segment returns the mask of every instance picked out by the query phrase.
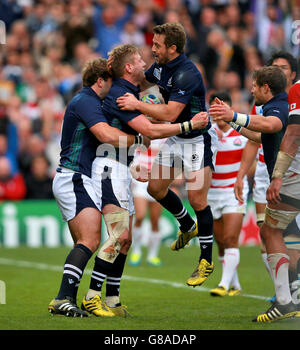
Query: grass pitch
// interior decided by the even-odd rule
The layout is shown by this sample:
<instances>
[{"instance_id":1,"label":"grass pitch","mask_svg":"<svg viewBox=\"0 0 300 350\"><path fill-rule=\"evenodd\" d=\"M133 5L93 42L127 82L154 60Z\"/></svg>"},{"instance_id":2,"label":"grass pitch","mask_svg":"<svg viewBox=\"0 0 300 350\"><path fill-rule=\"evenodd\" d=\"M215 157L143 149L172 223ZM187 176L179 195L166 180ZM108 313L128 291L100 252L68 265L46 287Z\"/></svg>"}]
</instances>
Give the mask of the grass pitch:
<instances>
[{"instance_id":1,"label":"grass pitch","mask_svg":"<svg viewBox=\"0 0 300 350\"><path fill-rule=\"evenodd\" d=\"M199 254L199 246L192 245L179 252L173 252L166 246L161 247L161 256L164 266L156 268L148 266L145 261L138 267L133 267L126 265L120 291L122 303L127 306L132 317L125 318L98 318L93 316L85 319L74 319L61 316L51 316L47 310L48 303L57 294L61 279L63 264L70 248L32 248L22 247L14 249L0 248L0 280L4 281L6 289L5 303L0 304L0 330L22 330L26 331L39 330L144 330L228 331L275 330L300 330L300 319L285 320L264 324L258 324L251 321L258 314L266 311L269 306L268 298L273 296L274 292L273 285L263 265L260 254L259 247L240 247L241 259L238 271L243 291L243 295L232 297L211 297L208 290L217 285L221 277L221 266L217 259L217 249L214 245L215 271L201 287L192 288L185 285L186 280L196 267ZM78 305L89 287L91 271L93 267L93 258L89 261L78 292Z\"/></svg>"}]
</instances>

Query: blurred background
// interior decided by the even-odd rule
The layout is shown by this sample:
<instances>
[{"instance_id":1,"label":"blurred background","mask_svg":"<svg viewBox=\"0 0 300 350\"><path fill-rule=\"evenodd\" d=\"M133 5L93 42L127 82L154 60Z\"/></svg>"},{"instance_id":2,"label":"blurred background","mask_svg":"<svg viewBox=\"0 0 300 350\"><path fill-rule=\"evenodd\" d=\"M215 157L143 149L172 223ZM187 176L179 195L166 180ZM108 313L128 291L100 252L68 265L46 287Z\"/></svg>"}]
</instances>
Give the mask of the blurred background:
<instances>
[{"instance_id":1,"label":"blurred background","mask_svg":"<svg viewBox=\"0 0 300 350\"><path fill-rule=\"evenodd\" d=\"M26 210L25 201L36 201L53 200L51 185L58 162L60 147L60 132L66 104L81 87L81 69L88 59L99 56L105 57L114 46L123 43L132 43L140 47L142 56L149 67L153 61L151 51L153 26L167 22L180 22L184 26L187 36L186 54L197 66L203 75L208 97L214 90L225 89L230 92L233 102L233 108L248 113L252 106L251 87L253 70L265 64L273 52L280 50L288 51L298 58L300 53L299 39L300 1L266 0L121 0L0 0L0 15L2 35L0 39L0 198L0 220L0 243L5 243L7 239L5 232L12 232L15 225L19 231L29 230L28 218L20 217ZM39 205L31 204L30 215L41 210ZM15 244L28 239L17 235ZM21 201L21 203L11 206L12 201ZM38 214L39 218L48 213L48 208L45 214ZM5 206L8 200L10 207Z\"/></svg>"}]
</instances>

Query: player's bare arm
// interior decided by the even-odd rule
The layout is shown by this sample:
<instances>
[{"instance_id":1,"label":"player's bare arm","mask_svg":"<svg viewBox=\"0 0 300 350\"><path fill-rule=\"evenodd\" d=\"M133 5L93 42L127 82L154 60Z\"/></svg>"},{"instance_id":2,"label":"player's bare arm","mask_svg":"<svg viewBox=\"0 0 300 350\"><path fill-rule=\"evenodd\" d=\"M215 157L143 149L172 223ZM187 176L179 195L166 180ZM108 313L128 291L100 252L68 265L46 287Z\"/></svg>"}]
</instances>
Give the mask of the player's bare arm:
<instances>
[{"instance_id":1,"label":"player's bare arm","mask_svg":"<svg viewBox=\"0 0 300 350\"><path fill-rule=\"evenodd\" d=\"M228 105L220 103L216 103L209 108L209 113L213 118L214 121L221 120L228 122L233 122L249 130L258 132L269 133L275 133L281 130L283 126L281 121L278 117L274 116L270 116L252 115L238 113L232 110Z\"/></svg>"},{"instance_id":2,"label":"player's bare arm","mask_svg":"<svg viewBox=\"0 0 300 350\"><path fill-rule=\"evenodd\" d=\"M149 121L145 116L141 114L128 123L129 126L137 131L143 135L147 136L151 139L156 139L170 137L181 133L186 132L197 129L199 130L205 128L209 121L207 112L200 112L193 117L190 122L179 123L173 124L154 124Z\"/></svg>"},{"instance_id":3,"label":"player's bare arm","mask_svg":"<svg viewBox=\"0 0 300 350\"><path fill-rule=\"evenodd\" d=\"M135 143L135 136L133 135L127 134L116 128L112 127L108 124L104 122L101 122L94 125L90 128L91 132L97 137L97 139L103 143L107 143L112 145L115 147L125 147L125 148L129 147ZM145 137L144 139L143 137L143 144L147 147L148 147L150 143L149 139Z\"/></svg>"},{"instance_id":4,"label":"player's bare arm","mask_svg":"<svg viewBox=\"0 0 300 350\"><path fill-rule=\"evenodd\" d=\"M168 104L151 104L143 102L139 100L133 95L129 93L124 94L126 95L120 96L117 100L117 104L121 110L137 110L144 114L161 121L167 121L171 122L176 120L185 107L186 105L182 103L174 101L169 101Z\"/></svg>"},{"instance_id":5,"label":"player's bare arm","mask_svg":"<svg viewBox=\"0 0 300 350\"><path fill-rule=\"evenodd\" d=\"M234 192L237 200L242 203L244 202L243 195L243 180L245 176L248 172L250 168L255 160L257 153L259 145L259 144L253 141L249 140L246 144L242 154L241 162L239 171L238 172L236 181L234 185Z\"/></svg>"}]
</instances>

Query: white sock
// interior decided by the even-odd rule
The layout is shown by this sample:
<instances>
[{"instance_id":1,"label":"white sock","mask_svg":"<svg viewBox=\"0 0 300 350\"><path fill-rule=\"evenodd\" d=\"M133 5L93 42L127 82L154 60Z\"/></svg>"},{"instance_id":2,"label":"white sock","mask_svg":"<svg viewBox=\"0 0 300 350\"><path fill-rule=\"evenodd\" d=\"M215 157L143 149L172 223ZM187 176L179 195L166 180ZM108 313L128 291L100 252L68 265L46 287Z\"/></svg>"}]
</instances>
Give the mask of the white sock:
<instances>
[{"instance_id":1,"label":"white sock","mask_svg":"<svg viewBox=\"0 0 300 350\"><path fill-rule=\"evenodd\" d=\"M140 227L133 227L132 232L132 240L131 253L141 255L142 253L142 247L143 231L142 226Z\"/></svg>"},{"instance_id":2,"label":"white sock","mask_svg":"<svg viewBox=\"0 0 300 350\"><path fill-rule=\"evenodd\" d=\"M154 232L152 231L149 236L148 247L148 254L147 259L150 260L151 258L158 257L160 247L162 238L162 236L160 232Z\"/></svg>"},{"instance_id":3,"label":"white sock","mask_svg":"<svg viewBox=\"0 0 300 350\"><path fill-rule=\"evenodd\" d=\"M289 282L288 272L289 264L289 256L285 254L279 253L272 254L268 254L268 262L272 273L275 289L276 295L276 299L279 304L285 305L291 302L292 298L290 293Z\"/></svg>"},{"instance_id":4,"label":"white sock","mask_svg":"<svg viewBox=\"0 0 300 350\"><path fill-rule=\"evenodd\" d=\"M120 303L120 299L119 296L107 296L105 300L105 302L107 305L107 306L111 307L115 307L116 305Z\"/></svg>"},{"instance_id":5,"label":"white sock","mask_svg":"<svg viewBox=\"0 0 300 350\"><path fill-rule=\"evenodd\" d=\"M267 253L261 253L262 259L265 266L271 278L273 279L272 272L271 272L269 264L267 258Z\"/></svg>"},{"instance_id":6,"label":"white sock","mask_svg":"<svg viewBox=\"0 0 300 350\"><path fill-rule=\"evenodd\" d=\"M236 268L232 279L231 284L235 290L236 289L240 290L242 289L240 284L237 270Z\"/></svg>"},{"instance_id":7,"label":"white sock","mask_svg":"<svg viewBox=\"0 0 300 350\"><path fill-rule=\"evenodd\" d=\"M99 295L101 298L101 293L102 292L91 289L89 289L86 296L86 300L90 300L91 299L97 295Z\"/></svg>"},{"instance_id":8,"label":"white sock","mask_svg":"<svg viewBox=\"0 0 300 350\"><path fill-rule=\"evenodd\" d=\"M223 286L228 290L229 288L235 272L238 266L240 259L240 253L238 248L228 248L224 250L224 257L223 264L222 277L221 281L219 285Z\"/></svg>"}]
</instances>

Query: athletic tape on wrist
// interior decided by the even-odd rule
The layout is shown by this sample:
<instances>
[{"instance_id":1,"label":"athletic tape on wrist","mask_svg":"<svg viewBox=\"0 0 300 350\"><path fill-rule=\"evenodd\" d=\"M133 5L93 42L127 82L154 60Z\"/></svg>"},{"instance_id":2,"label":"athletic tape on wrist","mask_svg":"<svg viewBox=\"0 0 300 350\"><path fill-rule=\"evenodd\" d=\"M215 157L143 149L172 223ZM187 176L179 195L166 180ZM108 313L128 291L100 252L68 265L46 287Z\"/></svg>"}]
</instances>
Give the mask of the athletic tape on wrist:
<instances>
[{"instance_id":1,"label":"athletic tape on wrist","mask_svg":"<svg viewBox=\"0 0 300 350\"><path fill-rule=\"evenodd\" d=\"M294 158L294 157L282 151L279 151L277 157L275 165L273 170L272 179L275 178L282 178L283 176L290 166Z\"/></svg>"},{"instance_id":2,"label":"athletic tape on wrist","mask_svg":"<svg viewBox=\"0 0 300 350\"><path fill-rule=\"evenodd\" d=\"M248 126L250 122L250 116L248 114L244 114L235 112L234 113L233 117L232 122L243 127L248 127Z\"/></svg>"},{"instance_id":3,"label":"athletic tape on wrist","mask_svg":"<svg viewBox=\"0 0 300 350\"><path fill-rule=\"evenodd\" d=\"M140 145L144 144L143 143L143 136L141 135L135 135L135 144Z\"/></svg>"},{"instance_id":4,"label":"athletic tape on wrist","mask_svg":"<svg viewBox=\"0 0 300 350\"><path fill-rule=\"evenodd\" d=\"M180 127L181 133L186 133L192 130L193 130L193 125L191 121L186 121L182 123L181 122Z\"/></svg>"},{"instance_id":5,"label":"athletic tape on wrist","mask_svg":"<svg viewBox=\"0 0 300 350\"><path fill-rule=\"evenodd\" d=\"M237 131L240 132L242 128L242 126L238 125L234 122L229 122L230 126Z\"/></svg>"}]
</instances>

